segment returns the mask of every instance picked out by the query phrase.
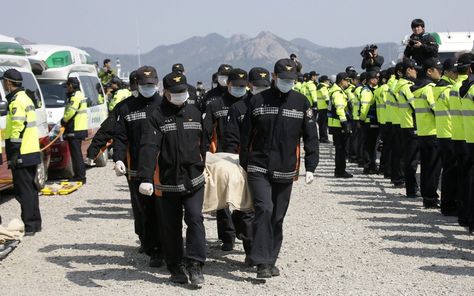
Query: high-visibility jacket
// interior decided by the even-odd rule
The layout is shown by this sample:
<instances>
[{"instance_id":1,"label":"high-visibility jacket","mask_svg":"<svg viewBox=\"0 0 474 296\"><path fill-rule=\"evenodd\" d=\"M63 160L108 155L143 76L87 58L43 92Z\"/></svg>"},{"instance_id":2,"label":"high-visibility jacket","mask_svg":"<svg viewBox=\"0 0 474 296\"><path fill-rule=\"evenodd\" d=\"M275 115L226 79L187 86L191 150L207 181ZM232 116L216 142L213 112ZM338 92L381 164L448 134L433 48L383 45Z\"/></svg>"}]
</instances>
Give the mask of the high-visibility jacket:
<instances>
[{"instance_id":1,"label":"high-visibility jacket","mask_svg":"<svg viewBox=\"0 0 474 296\"><path fill-rule=\"evenodd\" d=\"M118 90L117 90L110 101L108 106L109 112L113 110L118 103L131 96L132 95L130 91L127 89L120 89Z\"/></svg>"},{"instance_id":2,"label":"high-visibility jacket","mask_svg":"<svg viewBox=\"0 0 474 296\"><path fill-rule=\"evenodd\" d=\"M361 92L360 99L360 103L361 103L359 120L363 121L363 122L372 124L376 124L378 123L377 114L376 102L374 94L374 89L372 89L369 85L365 85L367 86L364 86Z\"/></svg>"},{"instance_id":3,"label":"high-visibility jacket","mask_svg":"<svg viewBox=\"0 0 474 296\"><path fill-rule=\"evenodd\" d=\"M17 90L7 95L8 105L8 112L6 117L5 140L7 159L10 161L13 155L18 156L17 163L17 167L24 167L36 165L41 162L39 139L39 132L37 127L35 107L32 101L22 88Z\"/></svg>"},{"instance_id":4,"label":"high-visibility jacket","mask_svg":"<svg viewBox=\"0 0 474 296\"><path fill-rule=\"evenodd\" d=\"M303 87L303 93L307 98L310 103L310 104L313 108L317 102L317 89L316 85L314 81L311 80L304 83L302 89Z\"/></svg>"},{"instance_id":5,"label":"high-visibility jacket","mask_svg":"<svg viewBox=\"0 0 474 296\"><path fill-rule=\"evenodd\" d=\"M453 81L444 75L441 80L438 81L435 87L433 87L433 94L435 101L435 110L436 132L437 138L442 139L450 139L452 136L452 122L451 118L449 100L450 92L455 81Z\"/></svg>"},{"instance_id":6,"label":"high-visibility jacket","mask_svg":"<svg viewBox=\"0 0 474 296\"><path fill-rule=\"evenodd\" d=\"M375 89L374 94L375 99L376 103L376 109L377 119L380 124L384 124L392 122L388 120L387 119L387 95L388 85L384 84Z\"/></svg>"},{"instance_id":7,"label":"high-visibility jacket","mask_svg":"<svg viewBox=\"0 0 474 296\"><path fill-rule=\"evenodd\" d=\"M415 112L416 122L417 136L432 136L436 135L435 108L435 102L433 94L433 87L436 85L430 80L424 80L420 85L416 85L412 87L412 91L414 98L413 105Z\"/></svg>"},{"instance_id":8,"label":"high-visibility jacket","mask_svg":"<svg viewBox=\"0 0 474 296\"><path fill-rule=\"evenodd\" d=\"M341 122L348 121L349 117L348 101L346 93L342 89L339 85L335 84L329 89L329 97L330 97L328 109L328 127L342 127Z\"/></svg>"},{"instance_id":9,"label":"high-visibility jacket","mask_svg":"<svg viewBox=\"0 0 474 296\"><path fill-rule=\"evenodd\" d=\"M356 87L352 84L351 84L343 91L346 95L349 106L348 105L349 112L351 112L352 117L354 120L358 120L359 116L360 103L356 97L354 91ZM353 110L357 110L356 112Z\"/></svg>"},{"instance_id":10,"label":"high-visibility jacket","mask_svg":"<svg viewBox=\"0 0 474 296\"><path fill-rule=\"evenodd\" d=\"M474 144L474 83L471 82L468 90L465 95L461 94L462 98L462 116L464 127L464 140L469 144Z\"/></svg>"},{"instance_id":11,"label":"high-visibility jacket","mask_svg":"<svg viewBox=\"0 0 474 296\"><path fill-rule=\"evenodd\" d=\"M396 87L397 89L398 80L395 75L392 75L390 79L387 81L386 100L386 104L387 108L386 113L386 121L391 123L395 125L400 125L400 119L398 103L395 93Z\"/></svg>"},{"instance_id":12,"label":"high-visibility jacket","mask_svg":"<svg viewBox=\"0 0 474 296\"><path fill-rule=\"evenodd\" d=\"M301 93L302 93L302 89L303 83L301 82L296 82L293 88L293 90L297 91Z\"/></svg>"},{"instance_id":13,"label":"high-visibility jacket","mask_svg":"<svg viewBox=\"0 0 474 296\"><path fill-rule=\"evenodd\" d=\"M88 124L87 103L87 99L81 91L77 90L70 97L65 109L64 114L62 121L62 125L66 127L65 134L68 137L73 137L82 138L87 136Z\"/></svg>"},{"instance_id":14,"label":"high-visibility jacket","mask_svg":"<svg viewBox=\"0 0 474 296\"><path fill-rule=\"evenodd\" d=\"M414 96L410 89L415 83L405 78L400 78L395 89L395 95L398 102L399 113L400 117L400 124L401 128L415 128L415 123L413 119L414 117L414 107L413 103L414 99Z\"/></svg>"},{"instance_id":15,"label":"high-visibility jacket","mask_svg":"<svg viewBox=\"0 0 474 296\"><path fill-rule=\"evenodd\" d=\"M329 85L323 82L321 83L319 83L317 87L317 109L320 110L326 110L328 109L329 97Z\"/></svg>"},{"instance_id":16,"label":"high-visibility jacket","mask_svg":"<svg viewBox=\"0 0 474 296\"><path fill-rule=\"evenodd\" d=\"M463 116L462 112L464 108L460 102L465 102L461 98L459 94L460 89L464 80L468 79L468 75L459 75L457 80L450 91L449 102L451 118L451 122L452 134L451 139L458 141L464 141L466 137L465 136L465 125Z\"/></svg>"}]
</instances>

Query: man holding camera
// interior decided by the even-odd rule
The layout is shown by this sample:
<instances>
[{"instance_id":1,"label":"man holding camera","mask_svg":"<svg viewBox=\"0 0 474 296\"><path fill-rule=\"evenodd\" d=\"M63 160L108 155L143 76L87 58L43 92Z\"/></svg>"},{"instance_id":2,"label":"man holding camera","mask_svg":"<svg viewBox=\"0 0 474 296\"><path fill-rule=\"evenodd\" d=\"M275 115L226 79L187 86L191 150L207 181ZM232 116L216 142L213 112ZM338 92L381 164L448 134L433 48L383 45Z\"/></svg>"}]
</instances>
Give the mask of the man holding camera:
<instances>
[{"instance_id":1,"label":"man holding camera","mask_svg":"<svg viewBox=\"0 0 474 296\"><path fill-rule=\"evenodd\" d=\"M116 75L116 72L112 69L111 64L111 60L107 58L103 62L103 68L102 68L99 70L98 75L100 79L102 84L104 85L108 84Z\"/></svg>"},{"instance_id":2,"label":"man holding camera","mask_svg":"<svg viewBox=\"0 0 474 296\"><path fill-rule=\"evenodd\" d=\"M410 37L406 48L404 52L404 57L413 59L419 65L423 65L424 61L430 58L438 58L438 45L435 40L430 34L425 32L425 22L421 19L414 19L411 24L411 26L413 33Z\"/></svg>"},{"instance_id":3,"label":"man holding camera","mask_svg":"<svg viewBox=\"0 0 474 296\"><path fill-rule=\"evenodd\" d=\"M362 50L361 55L363 58L361 66L362 69L366 70L366 72L379 72L384 62L384 60L383 56L379 55L378 54L378 46L375 44L370 44L372 45L368 45Z\"/></svg>"}]
</instances>

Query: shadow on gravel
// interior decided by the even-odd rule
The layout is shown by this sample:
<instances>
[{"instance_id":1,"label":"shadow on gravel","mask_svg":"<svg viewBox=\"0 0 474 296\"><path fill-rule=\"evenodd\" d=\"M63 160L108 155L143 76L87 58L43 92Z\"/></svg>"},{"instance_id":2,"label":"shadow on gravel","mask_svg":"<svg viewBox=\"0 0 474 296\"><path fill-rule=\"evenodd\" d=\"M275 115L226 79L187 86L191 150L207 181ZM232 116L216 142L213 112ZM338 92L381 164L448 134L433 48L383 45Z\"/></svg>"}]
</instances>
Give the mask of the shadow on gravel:
<instances>
[{"instance_id":1,"label":"shadow on gravel","mask_svg":"<svg viewBox=\"0 0 474 296\"><path fill-rule=\"evenodd\" d=\"M130 201L126 200L112 199L113 200L101 199L96 199L92 200L88 200L87 202L96 206L86 207L82 207L74 208L75 211L80 212L77 214L69 214L64 218L71 221L81 221L86 218L89 219L133 219L133 215L132 210L130 205ZM119 205L124 205L123 207Z\"/></svg>"},{"instance_id":2,"label":"shadow on gravel","mask_svg":"<svg viewBox=\"0 0 474 296\"><path fill-rule=\"evenodd\" d=\"M417 199L408 199L400 194L393 194L386 191L392 185L381 176L371 176L355 175L353 179L341 180L327 179L327 183L330 188L327 192L331 194L350 196L353 200L339 203L343 205L350 206L353 210L367 214L367 218L359 218L374 223L368 228L386 231L391 235L382 236L383 239L397 243L397 247L387 248L385 250L397 255L424 258L434 258L455 260L459 262L459 266L439 265L421 266L420 270L450 275L464 275L474 277L474 239L462 228L457 223L457 218L442 216L439 211L423 209L421 198ZM362 187L360 191L350 189L355 187ZM453 248L446 249L447 244ZM406 245L399 248L400 244Z\"/></svg>"}]
</instances>

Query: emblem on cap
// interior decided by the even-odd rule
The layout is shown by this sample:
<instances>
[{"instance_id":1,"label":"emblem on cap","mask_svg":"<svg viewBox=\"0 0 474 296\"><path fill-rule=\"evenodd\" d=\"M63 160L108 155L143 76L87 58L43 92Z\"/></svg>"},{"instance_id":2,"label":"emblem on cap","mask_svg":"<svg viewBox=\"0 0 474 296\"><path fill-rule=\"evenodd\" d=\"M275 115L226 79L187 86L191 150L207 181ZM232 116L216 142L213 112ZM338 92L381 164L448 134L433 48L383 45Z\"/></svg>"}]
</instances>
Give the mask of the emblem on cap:
<instances>
[{"instance_id":1,"label":"emblem on cap","mask_svg":"<svg viewBox=\"0 0 474 296\"><path fill-rule=\"evenodd\" d=\"M229 70L231 68L227 67L224 67L225 70Z\"/></svg>"},{"instance_id":2,"label":"emblem on cap","mask_svg":"<svg viewBox=\"0 0 474 296\"><path fill-rule=\"evenodd\" d=\"M178 83L180 82L182 77L180 76L176 77L174 77L173 80Z\"/></svg>"},{"instance_id":3,"label":"emblem on cap","mask_svg":"<svg viewBox=\"0 0 474 296\"><path fill-rule=\"evenodd\" d=\"M291 71L293 67L291 66L285 66L287 71Z\"/></svg>"},{"instance_id":4,"label":"emblem on cap","mask_svg":"<svg viewBox=\"0 0 474 296\"><path fill-rule=\"evenodd\" d=\"M259 75L263 78L265 78L267 75L267 73L259 73Z\"/></svg>"},{"instance_id":5,"label":"emblem on cap","mask_svg":"<svg viewBox=\"0 0 474 296\"><path fill-rule=\"evenodd\" d=\"M144 71L144 73L146 76L150 76L151 74L151 72L149 71Z\"/></svg>"},{"instance_id":6,"label":"emblem on cap","mask_svg":"<svg viewBox=\"0 0 474 296\"><path fill-rule=\"evenodd\" d=\"M239 77L242 78L246 75L243 74L239 74Z\"/></svg>"}]
</instances>

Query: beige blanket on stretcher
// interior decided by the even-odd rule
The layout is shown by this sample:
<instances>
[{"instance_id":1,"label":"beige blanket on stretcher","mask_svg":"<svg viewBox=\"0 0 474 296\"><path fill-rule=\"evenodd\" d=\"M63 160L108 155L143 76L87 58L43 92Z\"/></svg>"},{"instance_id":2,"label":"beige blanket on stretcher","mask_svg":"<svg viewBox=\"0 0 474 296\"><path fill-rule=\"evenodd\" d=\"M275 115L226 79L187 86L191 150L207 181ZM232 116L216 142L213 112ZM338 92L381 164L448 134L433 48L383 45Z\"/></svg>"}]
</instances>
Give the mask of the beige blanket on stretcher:
<instances>
[{"instance_id":1,"label":"beige blanket on stretcher","mask_svg":"<svg viewBox=\"0 0 474 296\"><path fill-rule=\"evenodd\" d=\"M210 212L229 207L232 210L248 211L253 209L252 201L247 184L247 180L246 173L239 164L239 158L237 154L223 153L217 153L213 154L208 152L206 156L205 174L206 180L203 208L203 213Z\"/></svg>"}]
</instances>

